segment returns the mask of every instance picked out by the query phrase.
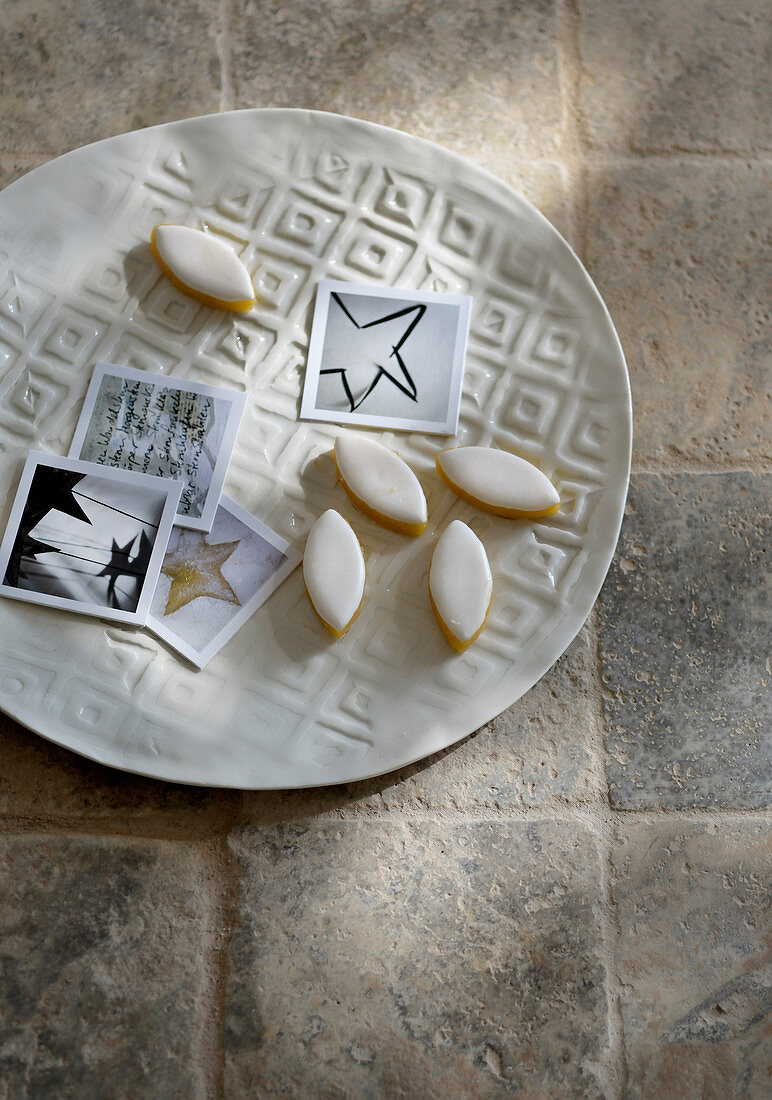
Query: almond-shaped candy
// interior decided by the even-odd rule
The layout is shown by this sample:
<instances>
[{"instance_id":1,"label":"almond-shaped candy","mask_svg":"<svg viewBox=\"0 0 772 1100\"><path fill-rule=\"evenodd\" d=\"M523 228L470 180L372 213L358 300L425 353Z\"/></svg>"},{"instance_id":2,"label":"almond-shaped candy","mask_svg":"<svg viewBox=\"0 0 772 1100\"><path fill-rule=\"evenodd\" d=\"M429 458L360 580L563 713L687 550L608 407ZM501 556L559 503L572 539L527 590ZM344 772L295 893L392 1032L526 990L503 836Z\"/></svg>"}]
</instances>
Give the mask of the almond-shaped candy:
<instances>
[{"instance_id":1,"label":"almond-shaped candy","mask_svg":"<svg viewBox=\"0 0 772 1100\"><path fill-rule=\"evenodd\" d=\"M324 625L336 638L340 638L348 629L359 611L364 593L366 570L361 547L351 526L336 510L328 509L315 522L308 535L303 561L303 572L306 589L314 609Z\"/></svg>"},{"instance_id":2,"label":"almond-shaped candy","mask_svg":"<svg viewBox=\"0 0 772 1100\"><path fill-rule=\"evenodd\" d=\"M438 472L447 485L463 499L485 511L509 518L538 518L554 514L560 506L559 494L549 479L535 466L523 458L499 449L477 446L450 449L439 453L435 458Z\"/></svg>"},{"instance_id":3,"label":"almond-shaped candy","mask_svg":"<svg viewBox=\"0 0 772 1100\"><path fill-rule=\"evenodd\" d=\"M427 504L423 490L415 474L397 453L367 436L350 433L337 437L334 448L335 461L344 489L358 509L383 526L400 533L415 536L422 534L427 524Z\"/></svg>"},{"instance_id":4,"label":"almond-shaped candy","mask_svg":"<svg viewBox=\"0 0 772 1100\"><path fill-rule=\"evenodd\" d=\"M225 240L213 234L190 227L178 225L159 225L154 228L151 237L151 249L162 270L180 290L208 306L241 312L247 311L255 303L255 292L249 275L243 263Z\"/></svg>"},{"instance_id":5,"label":"almond-shaped candy","mask_svg":"<svg viewBox=\"0 0 772 1100\"><path fill-rule=\"evenodd\" d=\"M445 530L435 546L430 565L429 586L431 604L443 634L455 649L462 652L475 641L484 628L490 608L492 596L492 576L485 549L481 541L465 523L456 519Z\"/></svg>"}]
</instances>

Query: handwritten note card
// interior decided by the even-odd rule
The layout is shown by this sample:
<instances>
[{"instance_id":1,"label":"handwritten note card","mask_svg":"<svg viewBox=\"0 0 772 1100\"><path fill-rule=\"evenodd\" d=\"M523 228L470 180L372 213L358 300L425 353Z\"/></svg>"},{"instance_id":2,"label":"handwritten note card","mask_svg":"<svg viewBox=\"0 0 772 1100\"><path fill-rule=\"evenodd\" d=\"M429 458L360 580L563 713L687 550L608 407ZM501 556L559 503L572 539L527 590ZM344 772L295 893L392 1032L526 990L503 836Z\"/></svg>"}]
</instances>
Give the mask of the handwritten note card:
<instances>
[{"instance_id":1,"label":"handwritten note card","mask_svg":"<svg viewBox=\"0 0 772 1100\"><path fill-rule=\"evenodd\" d=\"M177 519L178 525L209 531L214 517L245 402L244 394L100 362L95 369L69 454L88 461L182 481L183 485Z\"/></svg>"}]
</instances>

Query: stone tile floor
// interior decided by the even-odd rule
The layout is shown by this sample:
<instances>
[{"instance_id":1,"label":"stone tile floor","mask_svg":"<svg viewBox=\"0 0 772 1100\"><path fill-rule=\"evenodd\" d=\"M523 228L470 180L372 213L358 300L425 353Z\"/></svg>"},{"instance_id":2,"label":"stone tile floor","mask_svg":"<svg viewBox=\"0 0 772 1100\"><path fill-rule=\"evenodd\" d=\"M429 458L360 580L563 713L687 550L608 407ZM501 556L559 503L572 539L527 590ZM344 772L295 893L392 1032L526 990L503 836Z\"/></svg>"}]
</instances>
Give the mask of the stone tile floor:
<instances>
[{"instance_id":1,"label":"stone tile floor","mask_svg":"<svg viewBox=\"0 0 772 1100\"><path fill-rule=\"evenodd\" d=\"M470 157L523 191L569 237L601 289L623 339L634 389L636 436L630 501L618 552L597 608L569 652L526 698L454 749L396 774L343 788L264 794L182 788L106 771L3 720L0 732L0 1097L437 1097L757 1098L770 1096L772 1052L769 936L770 820L769 665L763 558L769 539L769 389L770 19L764 0L520 0L221 2L7 1L2 7L0 185L81 143L170 119L244 106L306 106L351 114L412 131Z\"/></svg>"}]
</instances>

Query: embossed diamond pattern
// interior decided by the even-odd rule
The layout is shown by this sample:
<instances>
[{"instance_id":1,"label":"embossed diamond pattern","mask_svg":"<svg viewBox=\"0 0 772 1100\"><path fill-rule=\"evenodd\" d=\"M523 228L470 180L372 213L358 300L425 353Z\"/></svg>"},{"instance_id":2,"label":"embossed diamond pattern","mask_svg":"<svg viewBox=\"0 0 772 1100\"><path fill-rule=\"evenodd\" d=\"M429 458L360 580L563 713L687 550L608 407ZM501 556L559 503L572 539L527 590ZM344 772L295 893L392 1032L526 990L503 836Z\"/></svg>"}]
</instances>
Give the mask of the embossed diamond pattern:
<instances>
[{"instance_id":1,"label":"embossed diamond pattern","mask_svg":"<svg viewBox=\"0 0 772 1100\"><path fill-rule=\"evenodd\" d=\"M623 359L597 294L556 233L512 192L466 163L420 141L362 123L298 111L257 111L178 123L116 138L39 169L0 195L0 225L10 245L0 287L0 449L15 455L33 444L65 449L96 358L246 389L248 402L226 489L301 548L310 524L325 507L337 507L352 520L365 550L368 572L365 606L346 638L331 644L317 622L296 572L203 672L195 672L150 636L0 602L0 705L45 735L108 763L169 778L240 786L291 786L346 780L386 770L452 743L512 702L558 657L588 614L613 550L625 494L629 448L628 389ZM337 428L297 420L316 281L323 277L469 294L475 299L458 437L445 442L415 434L383 435L415 468L429 496L431 529L416 541L385 531L353 510L337 483L329 453ZM558 485L564 505L552 524L516 525L469 510L438 481L433 456L442 446L478 442L510 447L533 456ZM426 595L429 560L437 531L455 517L467 519L487 544L496 581L488 628L464 656L453 654L438 631ZM229 235L253 278L259 301L248 315L222 315L180 294L158 271L146 246L152 226L162 221L182 222ZM2 487L8 497L18 471L12 461L2 467Z\"/></svg>"}]
</instances>

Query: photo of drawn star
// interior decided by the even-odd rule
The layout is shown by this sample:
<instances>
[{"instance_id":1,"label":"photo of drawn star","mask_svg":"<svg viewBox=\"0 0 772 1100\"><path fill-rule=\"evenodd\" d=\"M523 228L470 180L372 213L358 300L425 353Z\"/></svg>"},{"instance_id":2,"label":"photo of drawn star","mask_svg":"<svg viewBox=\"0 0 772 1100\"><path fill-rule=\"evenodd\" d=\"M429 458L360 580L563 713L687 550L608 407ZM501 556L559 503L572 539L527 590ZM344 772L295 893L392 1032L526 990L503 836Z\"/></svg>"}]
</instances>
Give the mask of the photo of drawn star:
<instances>
[{"instance_id":1,"label":"photo of drawn star","mask_svg":"<svg viewBox=\"0 0 772 1100\"><path fill-rule=\"evenodd\" d=\"M99 467L76 461L30 456L0 553L3 593L31 601L134 623L143 622L179 499L179 484L121 471L91 472Z\"/></svg>"},{"instance_id":2,"label":"photo of drawn star","mask_svg":"<svg viewBox=\"0 0 772 1100\"><path fill-rule=\"evenodd\" d=\"M457 425L470 304L468 297L322 281L318 289L301 415L306 418L443 433L453 433Z\"/></svg>"},{"instance_id":3,"label":"photo of drawn star","mask_svg":"<svg viewBox=\"0 0 772 1100\"><path fill-rule=\"evenodd\" d=\"M280 536L223 494L210 532L206 534L175 527L168 544L147 623L150 629L199 667L203 667L244 624L267 598L300 562L301 555Z\"/></svg>"}]
</instances>

